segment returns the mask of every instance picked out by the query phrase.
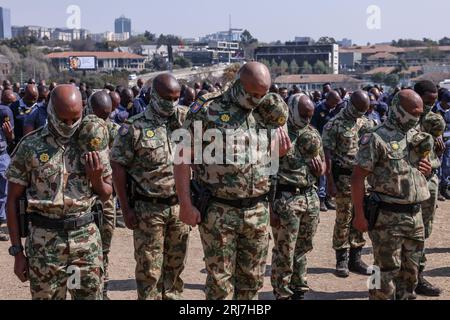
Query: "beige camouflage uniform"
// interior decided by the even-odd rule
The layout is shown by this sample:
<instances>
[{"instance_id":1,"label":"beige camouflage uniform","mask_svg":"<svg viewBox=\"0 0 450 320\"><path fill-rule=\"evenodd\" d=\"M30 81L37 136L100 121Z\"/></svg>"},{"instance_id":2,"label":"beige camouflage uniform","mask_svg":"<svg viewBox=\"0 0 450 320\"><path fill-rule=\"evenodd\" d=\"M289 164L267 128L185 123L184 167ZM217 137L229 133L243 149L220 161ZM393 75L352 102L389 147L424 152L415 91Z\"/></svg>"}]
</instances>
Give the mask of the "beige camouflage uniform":
<instances>
[{"instance_id":1,"label":"beige camouflage uniform","mask_svg":"<svg viewBox=\"0 0 450 320\"><path fill-rule=\"evenodd\" d=\"M26 187L26 194L28 201L27 213L35 213L51 219L64 219L82 216L90 211L97 197L94 193L89 180L85 173L85 165L84 156L87 151L97 150L107 136L106 128L96 127L101 134L92 138L97 131L91 125L91 134L75 137L63 148L56 142L47 125L24 138L16 150L6 176L9 181ZM68 274L68 268L73 266L79 269L81 282L79 289L69 289L73 299L102 299L103 275L102 247L100 233L94 222L75 231L68 232L47 230L32 226L26 244L26 252L29 262L29 269L30 287L33 299L37 300L48 299L55 299L62 300L66 298L68 277L73 274ZM103 151L100 158L104 166L104 177L110 176L112 172L107 154ZM77 134L82 130L83 124Z\"/></svg>"},{"instance_id":2,"label":"beige camouflage uniform","mask_svg":"<svg viewBox=\"0 0 450 320\"><path fill-rule=\"evenodd\" d=\"M211 300L249 300L258 299L257 293L263 286L264 276L269 243L269 210L267 201L262 200L252 207L236 207L217 202L213 199L209 204L206 220L199 226L205 257L206 268L208 273L206 285L206 299ZM196 122L200 122L200 129L204 132L209 129L216 129L223 136L216 138L223 141L223 156L243 162L223 165L219 162L212 164L200 164L193 166L195 178L198 182L211 191L214 197L226 200L243 200L265 196L270 190L270 177L267 173L265 165L260 161L254 164L250 164L248 152L233 148L231 154L227 154L225 137L227 129L236 130L226 139L245 139L245 135L252 129L256 130L285 125L288 114L287 105L280 99L270 94L260 107L262 112L248 110L240 106L238 97L243 97L243 86L237 81L224 94L217 97L210 95L205 96L193 104L183 127L191 131L193 137L195 133L194 128ZM260 133L258 141L258 146L262 153L268 155L269 141L267 133ZM267 104L273 106L273 113L267 113ZM202 149L205 153L208 143L204 143Z\"/></svg>"},{"instance_id":3,"label":"beige camouflage uniform","mask_svg":"<svg viewBox=\"0 0 450 320\"><path fill-rule=\"evenodd\" d=\"M361 140L361 145L356 161L357 165L371 173L368 178L371 192L377 193L383 202L393 204L419 204L430 198L427 180L419 170L413 166L411 156L410 143L418 131L414 129L409 130L406 134L400 130L390 114L387 121L382 125L374 129L373 133L365 135ZM418 281L419 262L423 252L424 242L424 228L421 210L417 213L394 212L381 209L374 230L369 233L373 245L375 265L379 267L381 272L381 287L369 290L371 299L408 299L413 293ZM394 104L392 108L397 108Z\"/></svg>"},{"instance_id":4,"label":"beige camouflage uniform","mask_svg":"<svg viewBox=\"0 0 450 320\"><path fill-rule=\"evenodd\" d=\"M289 123L289 134L294 147L286 156L281 159L278 177L278 185L288 186L297 188L298 193L284 192L278 192L277 199L273 206L274 211L280 220L280 226L273 228L274 244L272 262L272 284L276 297L280 299L290 298L296 292L305 292L309 291L307 279L307 254L313 250L313 239L319 223L320 201L317 194L316 187L318 178L311 173L310 161L318 155L325 161L320 133L312 127L308 126L302 129L298 129Z\"/></svg>"},{"instance_id":5,"label":"beige camouflage uniform","mask_svg":"<svg viewBox=\"0 0 450 320\"><path fill-rule=\"evenodd\" d=\"M340 113L325 126L322 137L324 148L331 153L333 165L333 171L337 167L347 170L352 171L359 147L358 143L362 135L372 128L373 123L364 117L356 119L349 114L345 108ZM333 172L337 191L336 198L336 218L333 236L333 249L337 251L347 249L356 249L364 247L366 243L362 233L358 231L352 226L353 214L353 208L351 196L351 174L337 174L337 172Z\"/></svg>"},{"instance_id":6,"label":"beige camouflage uniform","mask_svg":"<svg viewBox=\"0 0 450 320\"><path fill-rule=\"evenodd\" d=\"M154 299L180 299L183 291L184 283L181 277L186 261L190 228L179 220L179 206L154 203L147 201L136 201L134 209L136 214L139 226L134 232L134 241L136 265L136 277L139 300ZM174 115L169 118L162 118L152 108L148 108L145 112L130 119L122 126L111 150L111 160L125 167L127 172L135 183L137 193L149 198L167 199L176 195L173 168L174 143L170 141L172 132L181 127L184 111L179 107Z\"/></svg>"}]
</instances>

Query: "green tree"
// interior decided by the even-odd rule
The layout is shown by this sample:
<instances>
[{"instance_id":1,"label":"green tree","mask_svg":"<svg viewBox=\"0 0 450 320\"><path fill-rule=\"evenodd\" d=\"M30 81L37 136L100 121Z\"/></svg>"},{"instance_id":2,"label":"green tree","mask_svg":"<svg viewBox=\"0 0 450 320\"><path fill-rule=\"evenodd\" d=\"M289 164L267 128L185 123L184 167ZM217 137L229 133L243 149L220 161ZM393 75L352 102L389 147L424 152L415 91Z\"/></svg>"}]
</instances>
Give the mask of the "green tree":
<instances>
[{"instance_id":1,"label":"green tree","mask_svg":"<svg viewBox=\"0 0 450 320\"><path fill-rule=\"evenodd\" d=\"M271 65L270 69L272 74L276 76L278 76L280 73L280 69L278 64L273 58L271 62L270 66Z\"/></svg>"},{"instance_id":2,"label":"green tree","mask_svg":"<svg viewBox=\"0 0 450 320\"><path fill-rule=\"evenodd\" d=\"M376 73L371 76L371 78L372 82L377 83L383 83L385 81L386 75L387 74L383 73L379 72L380 73Z\"/></svg>"},{"instance_id":3,"label":"green tree","mask_svg":"<svg viewBox=\"0 0 450 320\"><path fill-rule=\"evenodd\" d=\"M287 62L283 60L280 63L279 67L280 73L280 75L286 75L288 72L289 66Z\"/></svg>"},{"instance_id":4,"label":"green tree","mask_svg":"<svg viewBox=\"0 0 450 320\"><path fill-rule=\"evenodd\" d=\"M188 59L181 56L176 56L174 60L174 64L175 66L179 66L181 68L188 68L192 66L192 62Z\"/></svg>"},{"instance_id":5,"label":"green tree","mask_svg":"<svg viewBox=\"0 0 450 320\"><path fill-rule=\"evenodd\" d=\"M326 64L322 61L318 61L314 64L313 69L314 73L317 74L327 74L328 72L328 68Z\"/></svg>"},{"instance_id":6,"label":"green tree","mask_svg":"<svg viewBox=\"0 0 450 320\"><path fill-rule=\"evenodd\" d=\"M258 46L258 39L254 38L248 30L244 30L244 31L241 36L241 38L240 45L244 52L244 57L249 60L253 59L255 50Z\"/></svg>"},{"instance_id":7,"label":"green tree","mask_svg":"<svg viewBox=\"0 0 450 320\"><path fill-rule=\"evenodd\" d=\"M389 74L391 75L387 75L384 81L384 84L388 86L393 87L397 86L399 84L399 80L400 80L398 75L396 74Z\"/></svg>"},{"instance_id":8,"label":"green tree","mask_svg":"<svg viewBox=\"0 0 450 320\"><path fill-rule=\"evenodd\" d=\"M290 64L289 67L289 73L292 74L298 74L299 72L299 67L295 59L293 59Z\"/></svg>"},{"instance_id":9,"label":"green tree","mask_svg":"<svg viewBox=\"0 0 450 320\"><path fill-rule=\"evenodd\" d=\"M306 74L312 74L313 72L313 67L307 62L309 61L304 61L302 68L301 73Z\"/></svg>"},{"instance_id":10,"label":"green tree","mask_svg":"<svg viewBox=\"0 0 450 320\"><path fill-rule=\"evenodd\" d=\"M146 30L144 34L144 36L147 40L151 42L155 42L156 38L156 35L152 33L151 32Z\"/></svg>"},{"instance_id":11,"label":"green tree","mask_svg":"<svg viewBox=\"0 0 450 320\"><path fill-rule=\"evenodd\" d=\"M261 59L263 60L258 61L263 64L270 70L271 66L271 65L270 61L269 61L265 59Z\"/></svg>"},{"instance_id":12,"label":"green tree","mask_svg":"<svg viewBox=\"0 0 450 320\"><path fill-rule=\"evenodd\" d=\"M318 39L317 44L335 44L336 42L336 40L332 37L325 36Z\"/></svg>"}]
</instances>

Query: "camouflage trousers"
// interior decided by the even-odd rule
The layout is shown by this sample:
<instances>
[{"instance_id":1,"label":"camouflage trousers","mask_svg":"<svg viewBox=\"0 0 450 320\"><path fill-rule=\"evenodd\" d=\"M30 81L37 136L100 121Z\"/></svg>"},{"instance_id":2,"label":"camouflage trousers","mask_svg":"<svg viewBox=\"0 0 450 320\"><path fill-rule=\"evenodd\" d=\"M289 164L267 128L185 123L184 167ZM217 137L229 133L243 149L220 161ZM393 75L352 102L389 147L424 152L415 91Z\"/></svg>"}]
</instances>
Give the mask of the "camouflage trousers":
<instances>
[{"instance_id":1,"label":"camouflage trousers","mask_svg":"<svg viewBox=\"0 0 450 320\"><path fill-rule=\"evenodd\" d=\"M316 191L312 189L311 191L304 194L294 195L290 193L283 192L281 198L276 200L273 207L274 211L278 216L280 220L280 224L277 228L273 228L274 244L272 262L272 273L271 280L274 291L277 298L289 298L297 291L308 292L309 288L307 281L307 254L313 250L313 239L319 223L320 201Z\"/></svg>"},{"instance_id":2,"label":"camouflage trousers","mask_svg":"<svg viewBox=\"0 0 450 320\"><path fill-rule=\"evenodd\" d=\"M423 252L424 244L424 227L421 213L416 214L400 213L394 213L381 210L376 224L374 230L368 233L373 243L374 265L380 268L380 287L369 290L371 300L391 300L395 299L404 300L408 299L413 293L417 285L418 279L419 263Z\"/></svg>"},{"instance_id":3,"label":"camouflage trousers","mask_svg":"<svg viewBox=\"0 0 450 320\"><path fill-rule=\"evenodd\" d=\"M422 212L425 234L425 240L431 236L434 218L436 213L439 189L439 179L437 175L434 175L429 181L428 183L431 196L428 200L422 203ZM420 272L423 272L426 266L427 258L426 260L425 249L420 262Z\"/></svg>"},{"instance_id":4,"label":"camouflage trousers","mask_svg":"<svg viewBox=\"0 0 450 320\"><path fill-rule=\"evenodd\" d=\"M110 252L111 245L112 239L114 233L116 222L116 198L111 195L111 198L103 204L103 224L100 231L102 240L103 255L104 267L104 280L105 290L107 289L107 285L109 280L109 260L108 256Z\"/></svg>"},{"instance_id":5,"label":"camouflage trousers","mask_svg":"<svg viewBox=\"0 0 450 320\"><path fill-rule=\"evenodd\" d=\"M136 277L138 296L139 300L176 300L180 299L184 288L184 284L181 275L185 267L189 240L190 228L179 220L179 206L168 206L137 201L135 205L135 211L139 225L134 232L134 240L136 267L135 273Z\"/></svg>"},{"instance_id":6,"label":"camouflage trousers","mask_svg":"<svg viewBox=\"0 0 450 320\"><path fill-rule=\"evenodd\" d=\"M347 249L356 249L361 248L365 246L366 242L362 233L358 231L354 228L352 223L354 215L351 194L347 192L338 192L336 196L336 219L334 228L333 239L333 249L337 251Z\"/></svg>"},{"instance_id":7,"label":"camouflage trousers","mask_svg":"<svg viewBox=\"0 0 450 320\"><path fill-rule=\"evenodd\" d=\"M49 231L41 228L32 227L26 245L26 251L29 262L29 273L31 294L33 300L65 300L68 290L74 300L101 300L103 296L103 264L102 249L100 233L96 225L94 223L74 231L66 232L62 231L58 232Z\"/></svg>"},{"instance_id":8,"label":"camouflage trousers","mask_svg":"<svg viewBox=\"0 0 450 320\"><path fill-rule=\"evenodd\" d=\"M259 203L256 207L247 209L233 207L213 202L209 206L206 220L199 227L204 251L206 268L208 274L206 284L206 299L211 300L258 300L258 292L263 287L265 270L269 244L269 209L267 203Z\"/></svg>"}]
</instances>

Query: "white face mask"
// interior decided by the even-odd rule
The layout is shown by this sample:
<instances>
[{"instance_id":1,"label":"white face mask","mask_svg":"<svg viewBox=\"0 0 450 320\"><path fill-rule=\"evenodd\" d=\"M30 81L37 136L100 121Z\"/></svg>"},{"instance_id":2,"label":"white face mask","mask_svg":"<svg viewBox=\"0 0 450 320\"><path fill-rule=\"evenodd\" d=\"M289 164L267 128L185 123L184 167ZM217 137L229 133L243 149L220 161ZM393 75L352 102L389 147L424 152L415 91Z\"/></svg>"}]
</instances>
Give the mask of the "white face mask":
<instances>
[{"instance_id":1,"label":"white face mask","mask_svg":"<svg viewBox=\"0 0 450 320\"><path fill-rule=\"evenodd\" d=\"M76 122L69 126L58 118L56 114L56 112L52 103L51 99L47 108L48 120L48 121L49 122L59 136L66 139L70 139L75 133L78 129L81 123L82 119L81 117L77 122Z\"/></svg>"}]
</instances>

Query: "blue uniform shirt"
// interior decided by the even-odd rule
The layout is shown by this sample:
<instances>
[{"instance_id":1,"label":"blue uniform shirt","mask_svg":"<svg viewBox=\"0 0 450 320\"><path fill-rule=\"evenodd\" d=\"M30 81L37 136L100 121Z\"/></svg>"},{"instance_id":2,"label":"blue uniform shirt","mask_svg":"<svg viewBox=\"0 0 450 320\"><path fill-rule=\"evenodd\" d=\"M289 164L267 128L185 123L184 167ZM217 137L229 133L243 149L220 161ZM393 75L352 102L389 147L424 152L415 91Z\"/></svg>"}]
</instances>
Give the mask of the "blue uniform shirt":
<instances>
[{"instance_id":1,"label":"blue uniform shirt","mask_svg":"<svg viewBox=\"0 0 450 320\"><path fill-rule=\"evenodd\" d=\"M13 113L14 117L15 127L14 125L15 141L17 144L22 138L24 134L23 132L24 130L24 126L25 120L34 109L37 108L37 104L32 105L34 106L29 107L24 103L22 99L18 101L17 101L11 105L11 109Z\"/></svg>"},{"instance_id":2,"label":"blue uniform shirt","mask_svg":"<svg viewBox=\"0 0 450 320\"><path fill-rule=\"evenodd\" d=\"M3 131L2 127L5 122L9 121L13 129L14 127L14 117L12 112L9 106L4 105L0 105L0 155L5 153L7 151L8 143L5 135Z\"/></svg>"},{"instance_id":3,"label":"blue uniform shirt","mask_svg":"<svg viewBox=\"0 0 450 320\"><path fill-rule=\"evenodd\" d=\"M33 110L25 119L24 123L24 127L31 127L35 130L40 128L46 125L47 123L47 105L44 103L38 104L38 107Z\"/></svg>"},{"instance_id":4,"label":"blue uniform shirt","mask_svg":"<svg viewBox=\"0 0 450 320\"><path fill-rule=\"evenodd\" d=\"M329 110L325 104L325 101L323 101L319 104L318 104L315 110L313 117L311 121L311 125L317 129L322 136L323 129L326 124L333 118L334 118L341 109L340 107L336 107L335 109Z\"/></svg>"}]
</instances>

